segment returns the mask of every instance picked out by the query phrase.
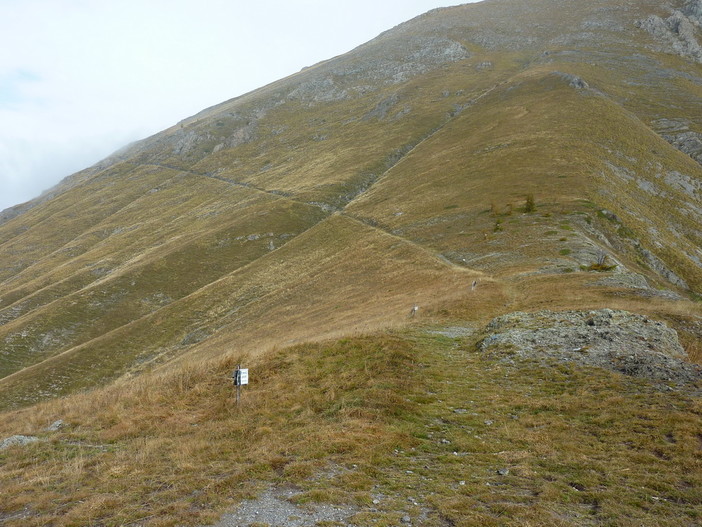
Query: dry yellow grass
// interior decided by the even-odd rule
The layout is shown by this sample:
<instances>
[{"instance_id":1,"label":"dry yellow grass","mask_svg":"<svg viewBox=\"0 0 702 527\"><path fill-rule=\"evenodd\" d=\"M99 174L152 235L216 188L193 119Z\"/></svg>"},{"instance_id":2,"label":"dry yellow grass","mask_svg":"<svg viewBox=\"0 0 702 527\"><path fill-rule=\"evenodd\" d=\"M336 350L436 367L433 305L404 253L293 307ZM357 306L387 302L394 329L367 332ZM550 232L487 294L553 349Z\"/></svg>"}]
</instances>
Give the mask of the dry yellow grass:
<instances>
[{"instance_id":1,"label":"dry yellow grass","mask_svg":"<svg viewBox=\"0 0 702 527\"><path fill-rule=\"evenodd\" d=\"M490 2L429 15L441 27L467 24L449 32L472 55L394 84L360 87L333 68L357 68L387 53L375 44L207 111L134 148L131 159L83 173L70 191L0 226L0 359L0 408L30 407L0 415L0 435L37 434L45 441L0 453L0 521L10 525L187 525L214 519L228 506L272 483L300 485L304 500L342 501L367 506L375 484L392 498L377 511L360 514L357 525L398 525L411 493L422 492L429 525L679 525L699 523L699 401L680 393L659 393L644 384L601 371L524 363L518 368L474 353L473 342L423 332L427 324L480 327L493 317L513 311L613 308L648 314L677 328L691 361L702 363L699 297L665 279L644 248L699 292L702 275L693 258L702 242L694 198L681 183L702 181L702 168L651 130L659 118L685 119L691 130L702 130L693 101L700 99L699 66L654 50L644 32L598 33L595 22L606 12L626 27L660 9L653 0L616 8L606 0L575 2L565 11L553 1ZM536 39L505 49L482 48L492 29L526 26ZM315 102L289 94L296 83L321 80L352 95ZM243 360L255 375L241 408L233 408L229 372ZM419 21L379 39L400 47L426 35ZM586 24L603 39L588 38L587 49L561 39ZM609 273L589 272L602 251L617 264ZM181 156L173 146L189 132L201 140ZM251 137L231 149L218 142L251 132ZM565 74L582 76L593 89L576 89ZM330 463L343 469L337 478L318 479ZM69 425L53 435L44 429L59 417ZM506 480L494 476L502 465L511 468ZM383 118L375 110L389 104L392 108Z\"/></svg>"},{"instance_id":2,"label":"dry yellow grass","mask_svg":"<svg viewBox=\"0 0 702 527\"><path fill-rule=\"evenodd\" d=\"M702 342L697 334L695 335L683 340L684 347L690 361L691 362L702 365Z\"/></svg>"},{"instance_id":3,"label":"dry yellow grass","mask_svg":"<svg viewBox=\"0 0 702 527\"><path fill-rule=\"evenodd\" d=\"M612 522L635 525L678 525L699 520L697 415L700 401L677 392L660 393L645 383L593 368L581 369L562 364L510 363L474 352L472 339L452 339L433 332L442 328L426 325L407 332L370 335L285 348L254 357L231 355L224 359L182 365L178 371L150 374L106 388L16 411L0 424L0 434L21 433L40 435L41 442L0 452L1 517L8 526L131 524L151 526L197 525L214 520L228 507L271 485L298 485L300 502L347 503L361 507L354 523L364 526L397 522L403 514L422 516L425 525L440 525L447 520L459 525L576 525ZM229 373L239 362L250 368L252 383L244 389L241 407L235 407ZM59 417L67 423L59 432L47 433L45 427ZM381 505L371 505L373 495L384 495Z\"/></svg>"},{"instance_id":4,"label":"dry yellow grass","mask_svg":"<svg viewBox=\"0 0 702 527\"><path fill-rule=\"evenodd\" d=\"M517 280L536 287L574 287L563 295L577 305L581 296L599 305L620 301L581 288L582 282L564 276L592 263L583 250L605 236L624 267L645 277L655 287L671 287L650 268L634 240L651 250L695 289L701 276L689 257L699 245L693 220L682 212L686 198L680 188L657 180L653 166L699 178L700 167L650 131L653 108L621 92L622 70L611 64L565 60L555 52L547 59L530 51L487 51L464 37L455 36L474 56L393 85L349 98L314 104L298 100L282 102L282 87L328 70L322 65L206 112L137 148L130 162L117 163L54 201L0 227L0 248L7 257L0 301L1 335L15 359L0 364L2 376L36 365L1 382L0 407L9 407L102 384L121 375L192 352L210 356L231 349L253 350L356 330L400 325L412 304L438 312L448 303L466 303L463 313L483 319L494 312L473 310L463 282L478 273L491 288L482 302L495 306ZM214 142L252 118L259 135L233 148L214 149ZM210 138L179 159L169 142L187 130ZM560 71L589 77L603 94L573 88ZM397 96L396 118L369 117L378 105ZM647 185L659 185L681 207L670 207L660 195L646 194ZM591 5L561 16L565 25L575 22ZM635 173L645 184L621 181L616 172ZM597 216L602 207L615 211L619 224ZM553 276L538 284L523 277L545 271ZM552 297L521 286L523 298ZM538 19L549 13L540 4L525 19ZM524 211L528 196L534 196L535 212ZM472 7L470 16L484 17L483 7ZM60 370L60 383L46 374ZM115 188L101 185L108 178Z\"/></svg>"},{"instance_id":5,"label":"dry yellow grass","mask_svg":"<svg viewBox=\"0 0 702 527\"><path fill-rule=\"evenodd\" d=\"M14 413L0 425L3 434L13 430L42 434L47 439L27 449L4 452L0 479L4 498L0 511L7 514L29 505L30 516L6 525L73 525L99 521L113 524L143 520L150 525L173 525L215 518L214 511L255 490L257 481L283 476L294 480L324 467L331 455L340 461L384 449L402 438L400 433L384 429L388 419L403 408L401 395L411 384L405 373L413 360L407 343L393 336L376 339L359 339L318 346L306 345L248 360L240 356L182 367L178 372L154 375ZM234 365L245 359L256 379L245 391L241 407L235 407L229 375ZM60 417L68 426L52 436L43 431L48 422ZM24 475L20 481L14 479L19 470Z\"/></svg>"}]
</instances>

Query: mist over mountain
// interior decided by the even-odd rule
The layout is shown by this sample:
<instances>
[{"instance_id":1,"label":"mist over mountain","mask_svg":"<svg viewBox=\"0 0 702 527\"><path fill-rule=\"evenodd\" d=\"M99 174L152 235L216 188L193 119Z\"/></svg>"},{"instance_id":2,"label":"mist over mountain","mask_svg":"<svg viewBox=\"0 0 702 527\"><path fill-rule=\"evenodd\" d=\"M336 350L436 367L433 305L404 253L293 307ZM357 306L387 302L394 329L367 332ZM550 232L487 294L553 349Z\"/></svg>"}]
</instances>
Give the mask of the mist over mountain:
<instances>
[{"instance_id":1,"label":"mist over mountain","mask_svg":"<svg viewBox=\"0 0 702 527\"><path fill-rule=\"evenodd\" d=\"M585 435L621 425L628 415L643 416L640 405L678 405L679 413L661 425L675 441L661 437L657 458L689 463L692 417L699 402L702 319L702 1L488 0L480 3L435 10L393 28L360 47L254 91L206 109L71 176L38 199L0 214L0 407L7 411L57 413L61 401L127 400L160 375L192 375L195 380L180 391L199 401L217 375L244 358L257 364L270 383L283 367L307 380L295 364L312 361L329 377L309 375L323 402L354 393L367 402L305 412L293 402L286 417L273 417L250 437L262 437L305 414L384 421L363 412L387 408L370 396L393 402L381 380L366 389L326 384L337 367L339 382L356 377L350 369L387 352L388 383L432 423L434 384L417 395L398 379L410 355L440 379L429 364L440 360L445 372L471 371L484 390L499 389L498 374L513 380L514 400L492 411L516 416L540 385L567 395L568 409L554 410L557 419L579 419L578 404L622 408L607 426L588 421ZM668 498L649 509L619 508L645 484L626 481L622 495L583 499L587 510L559 514L566 491L543 494L548 503L531 515L509 501L509 525L534 520L534 525L598 525L633 514L641 525L692 524L700 500L692 495L696 481L672 468L664 478ZM462 510L460 489L471 477L455 475L440 490L455 493L434 507L428 500L407 517L426 525L498 524L499 513ZM486 450L466 439L486 434L496 417L479 415L465 439L417 432L400 450L426 443ZM284 469L292 456L284 449L266 462L275 476L309 486L314 471ZM554 469L535 454L528 467L510 450L518 479ZM598 486L584 468L564 486L584 496ZM450 412L470 416L467 391L456 391ZM120 442L123 435L104 424L81 424L74 424ZM357 488L367 491L378 474L369 469ZM335 477L363 462L344 457ZM531 418L512 423L526 438ZM355 496L358 508L384 499ZM600 473L601 489L615 488L615 482ZM279 401L265 407L289 408ZM451 464L436 454L440 467Z\"/></svg>"},{"instance_id":2,"label":"mist over mountain","mask_svg":"<svg viewBox=\"0 0 702 527\"><path fill-rule=\"evenodd\" d=\"M0 8L0 41L7 51L0 59L0 210L32 199L64 177L94 163L130 141L146 137L203 108L286 76L314 63L345 52L390 27L442 3L435 0L410 0L391 6L365 0L334 5L318 0L288 4L273 0L238 5L222 0L212 0L205 8L194 0L152 1L125 0L118 6L106 2L88 3L71 0L6 1Z\"/></svg>"}]
</instances>

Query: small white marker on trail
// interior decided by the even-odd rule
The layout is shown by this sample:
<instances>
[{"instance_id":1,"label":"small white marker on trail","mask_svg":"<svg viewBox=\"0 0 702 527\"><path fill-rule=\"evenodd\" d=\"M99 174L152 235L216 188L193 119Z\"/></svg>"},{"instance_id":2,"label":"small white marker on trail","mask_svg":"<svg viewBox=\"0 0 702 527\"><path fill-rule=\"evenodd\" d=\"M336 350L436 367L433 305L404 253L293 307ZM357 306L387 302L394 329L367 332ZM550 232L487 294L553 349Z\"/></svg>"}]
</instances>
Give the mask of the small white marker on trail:
<instances>
[{"instance_id":1,"label":"small white marker on trail","mask_svg":"<svg viewBox=\"0 0 702 527\"><path fill-rule=\"evenodd\" d=\"M232 376L234 383L236 387L236 404L238 405L240 400L241 388L242 385L248 385L249 382L248 377L248 369L242 369L240 364L238 365L236 370L233 372Z\"/></svg>"}]
</instances>

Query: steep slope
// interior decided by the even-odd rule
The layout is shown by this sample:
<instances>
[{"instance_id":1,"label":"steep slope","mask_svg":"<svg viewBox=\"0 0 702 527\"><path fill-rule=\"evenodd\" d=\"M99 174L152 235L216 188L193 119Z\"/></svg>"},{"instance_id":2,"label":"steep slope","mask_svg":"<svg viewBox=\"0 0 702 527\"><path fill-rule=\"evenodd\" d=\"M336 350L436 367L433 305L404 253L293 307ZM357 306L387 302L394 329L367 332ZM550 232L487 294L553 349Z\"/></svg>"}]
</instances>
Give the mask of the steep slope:
<instances>
[{"instance_id":1,"label":"steep slope","mask_svg":"<svg viewBox=\"0 0 702 527\"><path fill-rule=\"evenodd\" d=\"M616 306L667 318L692 340L700 306L687 300L702 292L702 170L688 144L702 128L702 74L692 43L698 36L699 1L675 2L676 14L657 2L575 2L497 0L429 12L348 53L198 114L157 135L130 146L68 180L18 215L7 213L0 225L0 407L13 407L100 384L181 357L213 356L236 348L258 353L282 343L407 322L410 307L418 303L424 313L486 321L494 315L519 309Z\"/></svg>"},{"instance_id":2,"label":"steep slope","mask_svg":"<svg viewBox=\"0 0 702 527\"><path fill-rule=\"evenodd\" d=\"M236 525L331 523L359 525L697 526L702 516L699 419L702 388L702 153L702 0L488 0L427 13L348 53L209 109L73 175L38 199L0 214L0 523L9 527L90 525L199 526L218 522L227 511ZM238 363L251 368L251 382L235 407L230 375Z\"/></svg>"}]
</instances>

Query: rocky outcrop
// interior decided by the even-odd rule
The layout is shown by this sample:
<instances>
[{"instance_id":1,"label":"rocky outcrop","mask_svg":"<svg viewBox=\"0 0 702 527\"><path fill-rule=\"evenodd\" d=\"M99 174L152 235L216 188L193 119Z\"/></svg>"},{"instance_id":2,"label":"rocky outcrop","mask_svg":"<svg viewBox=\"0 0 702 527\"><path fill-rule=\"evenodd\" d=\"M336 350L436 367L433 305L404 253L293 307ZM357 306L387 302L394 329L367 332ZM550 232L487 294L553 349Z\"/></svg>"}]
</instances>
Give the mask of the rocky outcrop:
<instances>
[{"instance_id":1,"label":"rocky outcrop","mask_svg":"<svg viewBox=\"0 0 702 527\"><path fill-rule=\"evenodd\" d=\"M24 446L32 443L38 441L38 438L34 436L15 435L0 441L0 451L13 446Z\"/></svg>"},{"instance_id":2,"label":"rocky outcrop","mask_svg":"<svg viewBox=\"0 0 702 527\"><path fill-rule=\"evenodd\" d=\"M662 136L667 141L679 150L693 158L699 163L702 164L702 134L696 132L689 131L676 134L666 134Z\"/></svg>"},{"instance_id":3,"label":"rocky outcrop","mask_svg":"<svg viewBox=\"0 0 702 527\"><path fill-rule=\"evenodd\" d=\"M666 47L669 51L702 64L702 49L696 37L696 31L700 24L700 14L702 10L702 5L699 0L693 0L687 3L682 11L674 11L670 17L664 19L656 15L652 15L645 19L637 22L637 26L649 33Z\"/></svg>"},{"instance_id":4,"label":"rocky outcrop","mask_svg":"<svg viewBox=\"0 0 702 527\"><path fill-rule=\"evenodd\" d=\"M534 313L516 312L496 318L487 325L484 338L478 344L479 351L540 359L551 359L583 365L595 366L658 382L675 383L689 383L702 381L702 368L684 361L686 354L679 342L676 332L661 322L637 314L607 309L592 311L568 311L562 312L542 311Z\"/></svg>"},{"instance_id":5,"label":"rocky outcrop","mask_svg":"<svg viewBox=\"0 0 702 527\"><path fill-rule=\"evenodd\" d=\"M388 115L391 111L398 103L400 99L396 93L382 100L369 112L362 118L365 120L370 120L375 119L382 120L386 119Z\"/></svg>"},{"instance_id":6,"label":"rocky outcrop","mask_svg":"<svg viewBox=\"0 0 702 527\"><path fill-rule=\"evenodd\" d=\"M673 146L694 159L702 165L702 133L691 130L691 126L694 126L690 120L681 118L674 119L662 118L651 122L653 128L659 135Z\"/></svg>"},{"instance_id":7,"label":"rocky outcrop","mask_svg":"<svg viewBox=\"0 0 702 527\"><path fill-rule=\"evenodd\" d=\"M413 38L410 42L394 38L395 32L391 31L369 43L356 49L340 60L334 63L323 63L310 69L300 77L287 96L287 100L299 100L308 104L324 103L345 100L374 91L385 85L399 84L446 64L469 58L472 54L460 43L445 37L426 36ZM371 54L365 53L372 43L377 43L377 51Z\"/></svg>"},{"instance_id":8,"label":"rocky outcrop","mask_svg":"<svg viewBox=\"0 0 702 527\"><path fill-rule=\"evenodd\" d=\"M698 24L702 24L702 0L688 0L682 10L682 12L692 20Z\"/></svg>"},{"instance_id":9,"label":"rocky outcrop","mask_svg":"<svg viewBox=\"0 0 702 527\"><path fill-rule=\"evenodd\" d=\"M553 72L553 74L565 81L568 82L569 86L575 89L580 90L585 89L589 89L588 83L578 76L571 74L563 72Z\"/></svg>"}]
</instances>

